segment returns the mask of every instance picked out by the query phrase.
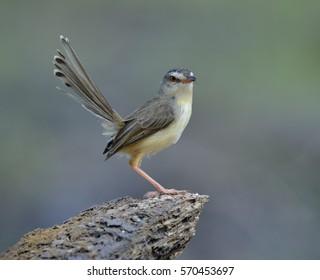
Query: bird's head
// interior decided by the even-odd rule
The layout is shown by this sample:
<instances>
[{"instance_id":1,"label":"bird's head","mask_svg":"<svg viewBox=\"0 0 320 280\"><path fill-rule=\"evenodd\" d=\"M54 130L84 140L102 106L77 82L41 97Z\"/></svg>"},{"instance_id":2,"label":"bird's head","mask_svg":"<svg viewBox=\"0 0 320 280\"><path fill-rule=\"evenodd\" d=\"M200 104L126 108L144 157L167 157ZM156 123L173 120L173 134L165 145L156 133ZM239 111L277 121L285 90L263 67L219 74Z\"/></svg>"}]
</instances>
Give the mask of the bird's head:
<instances>
[{"instance_id":1,"label":"bird's head","mask_svg":"<svg viewBox=\"0 0 320 280\"><path fill-rule=\"evenodd\" d=\"M167 72L163 78L160 87L159 94L177 95L178 94L190 92L192 93L193 86L193 82L196 81L196 77L194 75L190 70L186 69L172 69Z\"/></svg>"}]
</instances>

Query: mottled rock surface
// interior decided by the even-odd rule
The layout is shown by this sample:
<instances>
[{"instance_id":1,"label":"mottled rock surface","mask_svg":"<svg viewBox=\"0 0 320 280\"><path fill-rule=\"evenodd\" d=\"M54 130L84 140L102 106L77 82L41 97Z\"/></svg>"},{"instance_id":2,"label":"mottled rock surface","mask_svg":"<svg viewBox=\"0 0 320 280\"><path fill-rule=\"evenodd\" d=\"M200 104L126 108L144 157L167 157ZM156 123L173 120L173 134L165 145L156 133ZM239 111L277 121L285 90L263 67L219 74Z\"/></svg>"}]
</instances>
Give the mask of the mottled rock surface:
<instances>
[{"instance_id":1,"label":"mottled rock surface","mask_svg":"<svg viewBox=\"0 0 320 280\"><path fill-rule=\"evenodd\" d=\"M181 253L195 233L195 227L202 209L208 200L208 196L188 193L181 195L162 195L140 200L129 197L120 198L101 205L94 206L82 212L59 225L44 229L36 229L22 237L21 240L1 255L0 259L114 259L125 259L129 260L140 259L173 259Z\"/></svg>"}]
</instances>

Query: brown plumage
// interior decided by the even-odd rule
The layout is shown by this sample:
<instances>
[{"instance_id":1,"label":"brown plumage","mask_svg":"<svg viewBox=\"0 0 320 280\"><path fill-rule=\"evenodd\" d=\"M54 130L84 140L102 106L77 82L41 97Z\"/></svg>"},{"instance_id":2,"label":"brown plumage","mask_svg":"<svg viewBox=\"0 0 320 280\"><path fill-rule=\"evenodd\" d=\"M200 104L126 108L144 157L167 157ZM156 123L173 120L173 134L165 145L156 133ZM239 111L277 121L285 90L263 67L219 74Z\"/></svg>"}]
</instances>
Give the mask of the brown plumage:
<instances>
[{"instance_id":1,"label":"brown plumage","mask_svg":"<svg viewBox=\"0 0 320 280\"><path fill-rule=\"evenodd\" d=\"M65 57L58 49L58 54L54 58L54 62L55 68L54 73L57 77L61 78L65 85L72 88L73 92L71 93L59 88L63 92L78 102L85 108L102 120L102 125L104 128L104 134L110 137L109 141L104 151L107 159L118 152L126 154L130 157L129 163L131 167L155 186L160 193L176 194L180 192L173 189L166 189L155 181L140 168L141 162L144 157L158 152L169 146L177 141L188 122L191 115L192 95L192 83L196 80L192 72L187 69L174 69L167 72L162 81L158 95L148 101L124 119L113 109L93 82L85 70L67 38L61 36L60 38L66 54Z\"/></svg>"}]
</instances>

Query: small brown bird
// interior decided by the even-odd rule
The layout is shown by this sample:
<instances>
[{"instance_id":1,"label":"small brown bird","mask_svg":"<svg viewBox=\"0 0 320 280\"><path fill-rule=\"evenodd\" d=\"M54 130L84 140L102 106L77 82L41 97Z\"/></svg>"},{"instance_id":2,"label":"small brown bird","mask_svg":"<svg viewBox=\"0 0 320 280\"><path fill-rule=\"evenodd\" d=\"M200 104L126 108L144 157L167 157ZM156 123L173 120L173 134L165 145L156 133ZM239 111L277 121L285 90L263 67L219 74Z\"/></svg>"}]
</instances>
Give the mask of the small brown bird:
<instances>
[{"instance_id":1,"label":"small brown bird","mask_svg":"<svg viewBox=\"0 0 320 280\"><path fill-rule=\"evenodd\" d=\"M124 119L113 109L93 82L85 70L67 38L60 36L61 42L66 54L66 57L57 49L58 55L54 56L54 62L55 68L54 73L57 77L61 78L65 85L73 89L72 93L59 89L79 103L93 114L101 119L104 130L103 134L110 138L105 149L103 154L106 154L106 160L116 153L122 153L129 156L129 165L138 173L150 182L157 189L156 193L150 191L149 195L160 194L176 194L186 192L173 189L166 189L147 174L140 168L142 160L145 156L154 154L164 149L177 142L190 119L192 108L193 82L197 79L189 69L174 69L167 72L162 80L158 94Z\"/></svg>"}]
</instances>

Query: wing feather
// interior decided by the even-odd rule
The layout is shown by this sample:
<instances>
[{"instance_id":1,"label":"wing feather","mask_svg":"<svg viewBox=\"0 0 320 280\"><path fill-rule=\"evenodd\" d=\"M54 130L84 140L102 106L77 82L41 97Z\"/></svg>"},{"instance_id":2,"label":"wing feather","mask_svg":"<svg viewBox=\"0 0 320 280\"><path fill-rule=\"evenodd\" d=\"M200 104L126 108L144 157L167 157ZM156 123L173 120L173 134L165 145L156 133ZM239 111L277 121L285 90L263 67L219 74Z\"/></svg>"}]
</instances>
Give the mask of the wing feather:
<instances>
[{"instance_id":1,"label":"wing feather","mask_svg":"<svg viewBox=\"0 0 320 280\"><path fill-rule=\"evenodd\" d=\"M168 99L161 96L157 96L147 102L138 109L128 116L124 122L124 126L119 131L111 141L110 141L105 149L104 153L107 159L117 152L122 149L155 133L160 130L165 128L169 125L174 121L174 112L170 103L168 105Z\"/></svg>"}]
</instances>

